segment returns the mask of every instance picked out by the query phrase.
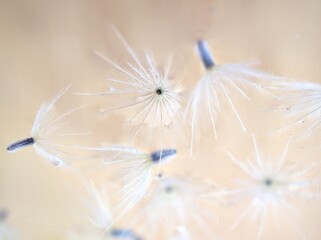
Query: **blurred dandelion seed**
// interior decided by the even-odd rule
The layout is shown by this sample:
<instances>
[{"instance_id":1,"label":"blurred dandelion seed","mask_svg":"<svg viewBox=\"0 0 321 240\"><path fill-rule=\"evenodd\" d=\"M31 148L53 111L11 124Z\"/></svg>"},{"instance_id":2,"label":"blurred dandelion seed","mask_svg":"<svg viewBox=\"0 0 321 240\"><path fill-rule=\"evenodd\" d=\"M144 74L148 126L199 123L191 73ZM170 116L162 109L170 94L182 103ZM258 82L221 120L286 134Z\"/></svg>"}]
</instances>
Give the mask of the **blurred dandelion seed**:
<instances>
[{"instance_id":1,"label":"blurred dandelion seed","mask_svg":"<svg viewBox=\"0 0 321 240\"><path fill-rule=\"evenodd\" d=\"M200 196L208 190L206 185L196 183L190 179L175 177L164 177L160 176L154 183L153 186L141 203L141 209L135 216L133 222L139 225L143 232L150 234L150 239L156 239L160 235L164 237L162 239L170 239L177 235L177 229L180 229L180 238L177 239L189 239L189 232L187 232L187 228L197 229L213 239L213 233L211 227L209 227L209 222L212 223L213 218L213 214L209 213L204 201Z\"/></svg>"},{"instance_id":2,"label":"blurred dandelion seed","mask_svg":"<svg viewBox=\"0 0 321 240\"><path fill-rule=\"evenodd\" d=\"M126 228L111 228L111 224L113 220L111 212L109 206L107 196L105 189L99 189L99 191L91 181L87 186L87 191L91 201L87 206L90 213L89 220L94 224L94 229L87 225L80 228L72 229L67 235L67 240L76 240L80 239L87 240L97 239L108 240L142 240L133 230Z\"/></svg>"},{"instance_id":3,"label":"blurred dandelion seed","mask_svg":"<svg viewBox=\"0 0 321 240\"><path fill-rule=\"evenodd\" d=\"M280 129L294 129L296 128L300 130L300 135L299 139L303 139L309 137L314 133L320 131L321 117L321 84L298 82L280 82L273 87L277 92L285 101L280 102L280 106L276 109L281 111L284 115L286 119L287 123L280 127Z\"/></svg>"},{"instance_id":4,"label":"blurred dandelion seed","mask_svg":"<svg viewBox=\"0 0 321 240\"><path fill-rule=\"evenodd\" d=\"M118 111L123 111L128 117L127 124L136 126L133 135L130 140L134 139L146 124L148 130L147 139L151 138L155 129L161 129L162 133L176 121L180 114L181 105L180 101L180 91L176 85L170 79L170 69L171 61L166 62L164 70L157 67L151 55L147 53L145 55L145 60L141 61L129 45L125 39L115 27L112 28L132 59L125 66L121 66L97 51L94 53L117 70L123 75L123 79L109 79L109 81L119 86L112 86L106 92L98 93L81 93L84 95L117 95L125 98L117 106L100 110L102 114Z\"/></svg>"},{"instance_id":5,"label":"blurred dandelion seed","mask_svg":"<svg viewBox=\"0 0 321 240\"><path fill-rule=\"evenodd\" d=\"M222 109L223 99L225 99L232 109L243 131L246 132L247 130L235 105L232 100L231 96L234 91L249 101L250 99L246 92L247 89L253 89L272 95L261 86L258 84L258 80L274 80L279 79L279 77L275 77L251 68L250 65L242 64L216 64L206 43L200 39L197 43L198 52L201 60L206 70L206 72L197 83L193 92L188 102L185 112L185 118L190 117L192 134L191 141L191 148L190 153L192 154L195 135L197 128L200 124L200 119L204 118L204 114L208 114L215 138L217 140L217 131L216 126L217 118Z\"/></svg>"},{"instance_id":6,"label":"blurred dandelion seed","mask_svg":"<svg viewBox=\"0 0 321 240\"><path fill-rule=\"evenodd\" d=\"M62 139L68 136L82 135L87 133L76 133L68 132L68 124L64 121L66 117L78 110L86 106L85 104L81 106L67 111L61 115L56 115L54 109L55 105L60 99L69 89L71 86L70 84L69 86L60 91L51 101L42 104L35 118L31 133L31 137L14 143L7 147L7 151L14 152L28 146L32 145L35 149L38 155L47 160L53 164L59 166L64 164L64 158L68 156L68 154L63 148L64 146L56 143L57 140Z\"/></svg>"},{"instance_id":7,"label":"blurred dandelion seed","mask_svg":"<svg viewBox=\"0 0 321 240\"><path fill-rule=\"evenodd\" d=\"M249 200L248 206L244 209L233 225L232 229L239 225L245 218L249 217L252 222L259 222L257 238L261 240L268 215L271 214L276 224L280 225L280 213L290 213L292 216L285 216L289 222L298 233L301 239L305 239L298 226L292 218L295 211L293 200L302 199L310 200L321 195L319 192L312 189L320 183L320 179L311 178L309 175L313 169L321 163L317 162L301 167L296 162L291 164L286 162L286 157L290 140L286 145L282 154L276 161L264 158L258 148L255 138L253 137L255 156L254 160L241 161L228 152L228 154L233 163L243 171L248 177L248 179L236 179L235 182L239 187L234 190L229 190L207 194L207 196L217 197L218 196L226 196L232 199Z\"/></svg>"},{"instance_id":8,"label":"blurred dandelion seed","mask_svg":"<svg viewBox=\"0 0 321 240\"><path fill-rule=\"evenodd\" d=\"M163 149L149 154L135 148L126 146L113 146L109 147L92 148L98 155L92 157L103 159L103 163L109 165L114 165L115 164L120 165L121 173L121 177L118 182L122 183L121 189L119 192L119 200L116 207L112 211L116 212L117 218L113 221L115 222L123 216L126 212L132 208L143 198L147 191L152 180L152 173L156 166L158 166L157 170L159 171L162 163L168 161L176 156L176 149ZM112 157L107 155L112 154Z\"/></svg>"}]
</instances>

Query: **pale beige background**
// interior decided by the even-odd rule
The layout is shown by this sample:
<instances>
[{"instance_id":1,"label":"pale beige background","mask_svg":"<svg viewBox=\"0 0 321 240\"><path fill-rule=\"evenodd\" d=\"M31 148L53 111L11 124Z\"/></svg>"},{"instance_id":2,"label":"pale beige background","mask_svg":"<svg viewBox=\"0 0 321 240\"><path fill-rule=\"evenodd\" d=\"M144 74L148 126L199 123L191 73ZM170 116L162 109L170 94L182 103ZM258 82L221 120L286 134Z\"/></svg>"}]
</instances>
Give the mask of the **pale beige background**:
<instances>
[{"instance_id":1,"label":"pale beige background","mask_svg":"<svg viewBox=\"0 0 321 240\"><path fill-rule=\"evenodd\" d=\"M125 62L128 56L109 27L114 24L140 54L146 49L151 50L157 60L161 61L169 55L173 56L173 73L182 83L185 98L190 92L192 87L203 71L195 53L194 44L196 39L201 38L208 40L218 62L246 62L260 60L260 68L273 73L320 83L321 2L316 0L301 1L297 0L275 0L263 1L243 0L199 1L193 0L168 1L84 0L52 1L32 0L28 1L10 0L0 0L0 67L1 99L0 206L10 209L11 214L8 223L19 231L24 239L60 239L70 227L87 221L83 203L79 199L84 190L77 175L66 169L57 169L36 155L32 148L22 150L14 154L7 153L5 149L10 142L29 136L34 117L41 103L50 98L68 84L73 83L72 92L93 92L103 90L107 83L104 79L114 71L93 54L93 50L98 50L120 62ZM172 172L189 171L194 164L198 175L202 175L208 180L226 184L229 177L236 175L237 171L226 158L225 150L229 149L241 157L252 153L251 137L242 133L231 111L219 123L219 142L203 141L200 145L194 161L184 168L179 164L173 165ZM92 104L90 110L77 113L71 120L86 131L94 132L83 141L87 144L110 143L121 143L126 132L117 132L111 119L87 118L91 114L109 102L101 98L91 99L70 94L60 102L59 109L69 106L77 106L87 101ZM243 112L244 120L250 131L257 134L260 144L267 154L282 151L287 135L269 134L280 122L280 116L262 111L253 111L259 106L269 108L270 102L266 99L260 99L259 104L249 103ZM246 222L232 232L229 228L240 209L236 208L226 210L224 206L216 211L223 216L218 227L213 223L213 231L224 239L255 239L257 227ZM297 203L302 216L298 223L308 239L320 239L321 201ZM300 157L305 160L320 158L319 142L301 143L290 148L290 156ZM297 233L290 227L279 228L269 223L265 230L264 239L297 239ZM180 141L176 143L180 151L178 164L186 159L188 142Z\"/></svg>"}]
</instances>

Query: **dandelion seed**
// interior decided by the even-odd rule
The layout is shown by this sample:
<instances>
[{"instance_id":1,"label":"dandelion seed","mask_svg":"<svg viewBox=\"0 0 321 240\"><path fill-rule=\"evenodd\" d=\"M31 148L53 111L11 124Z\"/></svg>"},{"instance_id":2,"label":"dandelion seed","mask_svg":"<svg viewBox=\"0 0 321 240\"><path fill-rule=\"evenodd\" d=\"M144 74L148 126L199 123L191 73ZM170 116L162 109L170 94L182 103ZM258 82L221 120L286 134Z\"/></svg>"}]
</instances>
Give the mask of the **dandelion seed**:
<instances>
[{"instance_id":1,"label":"dandelion seed","mask_svg":"<svg viewBox=\"0 0 321 240\"><path fill-rule=\"evenodd\" d=\"M208 225L213 220L213 216L207 209L203 198L199 197L208 190L206 185L203 185L184 178L174 177L167 178L163 177L159 177L140 205L139 212L135 216L133 221L140 227L142 232L150 234L150 238L153 239L162 236L162 239L167 239L174 236L177 229L181 229L182 227L195 229L195 227L202 231L202 234L206 234L213 239L213 233ZM180 232L182 239L186 239L189 234L186 232Z\"/></svg>"},{"instance_id":2,"label":"dandelion seed","mask_svg":"<svg viewBox=\"0 0 321 240\"><path fill-rule=\"evenodd\" d=\"M185 113L185 117L189 117L191 120L192 135L191 140L191 154L192 154L194 139L197 128L200 124L200 120L207 114L208 114L215 138L217 139L217 131L216 126L217 118L222 109L223 99L225 99L232 109L243 131L246 132L246 128L236 107L232 99L231 95L235 92L250 101L250 99L246 92L247 89L255 89L270 94L258 84L258 80L277 79L279 78L253 69L248 65L242 64L216 64L206 43L200 39L197 43L198 51L206 72L197 83L187 105Z\"/></svg>"},{"instance_id":3,"label":"dandelion seed","mask_svg":"<svg viewBox=\"0 0 321 240\"><path fill-rule=\"evenodd\" d=\"M252 222L259 223L257 237L257 239L261 239L268 216L271 215L276 223L280 223L280 213L290 213L291 216L283 215L288 218L288 223L290 223L298 233L301 239L305 239L292 217L295 211L293 200L300 199L312 199L321 195L312 189L320 183L320 179L311 178L309 175L316 166L320 165L320 162L313 163L302 167L296 162L292 164L286 162L289 141L279 159L275 161L263 157L257 146L255 139L253 137L255 153L255 160L240 161L230 153L228 153L233 163L241 169L249 178L243 179L238 179L235 181L238 186L235 190L230 190L208 194L208 196L216 196L220 195L230 197L231 199L245 200L249 201L248 205L242 212L231 228L234 228L241 223L244 219L249 218Z\"/></svg>"},{"instance_id":4,"label":"dandelion seed","mask_svg":"<svg viewBox=\"0 0 321 240\"><path fill-rule=\"evenodd\" d=\"M90 184L86 185L89 199L83 197L80 199L84 200L86 199L85 203L85 207L89 213L88 217L90 221L93 225L78 226L70 230L67 235L67 240L74 240L79 239L83 240L96 239L109 239L110 231L105 231L112 221L112 216L110 211L107 197L105 191L99 191L94 185L92 181Z\"/></svg>"},{"instance_id":5,"label":"dandelion seed","mask_svg":"<svg viewBox=\"0 0 321 240\"><path fill-rule=\"evenodd\" d=\"M312 83L294 82L281 82L275 85L274 87L278 93L285 100L280 102L280 106L278 108L285 116L287 122L280 129L298 129L300 133L299 139L303 139L310 136L314 133L320 132L321 116L321 85ZM301 135L302 131L304 133Z\"/></svg>"},{"instance_id":6,"label":"dandelion seed","mask_svg":"<svg viewBox=\"0 0 321 240\"><path fill-rule=\"evenodd\" d=\"M112 225L124 215L129 210L135 206L145 195L152 181L152 174L154 170L160 171L161 164L168 161L176 156L176 149L164 149L150 153L147 153L135 148L127 146L111 146L109 147L100 147L89 149L96 153L91 157L94 159L101 159L105 165L112 165L117 167L116 171L120 171L121 178L118 181L122 185L117 198L117 206L113 209L113 213L117 216Z\"/></svg>"},{"instance_id":7,"label":"dandelion seed","mask_svg":"<svg viewBox=\"0 0 321 240\"><path fill-rule=\"evenodd\" d=\"M110 225L112 221L112 214L109 207L106 191L98 191L93 182L90 182L90 184L87 188L89 195L92 199L88 205L90 210L91 214L89 217L90 221L99 229L103 229Z\"/></svg>"},{"instance_id":8,"label":"dandelion seed","mask_svg":"<svg viewBox=\"0 0 321 240\"><path fill-rule=\"evenodd\" d=\"M87 95L110 95L115 96L115 94L123 98L117 106L112 107L100 110L102 114L118 111L122 111L126 114L128 125L135 126L134 133L130 140L134 139L143 128L147 130L147 138L149 141L153 134L153 132L160 129L162 133L175 123L180 114L181 103L180 102L180 91L176 85L170 79L170 61L168 61L164 69L158 68L150 54L146 53L145 60L141 61L126 41L119 31L113 28L117 35L132 59L124 66L119 65L102 54L98 52L95 53L123 75L123 79L108 79L113 83L120 86L111 86L112 91L108 91L96 94L94 93L84 94Z\"/></svg>"},{"instance_id":9,"label":"dandelion seed","mask_svg":"<svg viewBox=\"0 0 321 240\"><path fill-rule=\"evenodd\" d=\"M64 164L64 158L68 155L66 151L62 148L63 146L56 143L57 140L62 139L69 135L78 135L75 133L69 133L67 127L67 123L64 121L67 116L80 109L84 107L85 105L69 110L61 115L57 116L54 111L54 106L57 102L62 96L70 87L70 85L57 94L52 100L42 105L38 112L33 125L31 133L31 137L19 141L12 144L7 147L7 151L14 152L28 146L33 146L39 155L53 164L59 166Z\"/></svg>"},{"instance_id":10,"label":"dandelion seed","mask_svg":"<svg viewBox=\"0 0 321 240\"><path fill-rule=\"evenodd\" d=\"M107 160L107 164L119 163L123 162L123 176L121 180L124 184L119 193L119 197L120 201L114 211L119 211L120 209L119 217L123 216L126 212L135 206L145 195L152 180L152 174L153 170L158 166L157 170L159 171L160 166L163 162L168 161L176 156L176 149L165 149L153 152L150 155L137 149L131 148L122 148L123 152L116 159L112 160ZM108 151L111 149L107 149Z\"/></svg>"},{"instance_id":11,"label":"dandelion seed","mask_svg":"<svg viewBox=\"0 0 321 240\"><path fill-rule=\"evenodd\" d=\"M89 208L90 214L89 219L93 224L94 228L87 225L80 228L71 230L67 235L67 240L90 240L94 239L111 240L142 240L133 230L125 228L119 228L111 227L111 223L113 222L111 211L110 211L106 191L99 191L91 181L87 188L91 200L87 207Z\"/></svg>"}]
</instances>

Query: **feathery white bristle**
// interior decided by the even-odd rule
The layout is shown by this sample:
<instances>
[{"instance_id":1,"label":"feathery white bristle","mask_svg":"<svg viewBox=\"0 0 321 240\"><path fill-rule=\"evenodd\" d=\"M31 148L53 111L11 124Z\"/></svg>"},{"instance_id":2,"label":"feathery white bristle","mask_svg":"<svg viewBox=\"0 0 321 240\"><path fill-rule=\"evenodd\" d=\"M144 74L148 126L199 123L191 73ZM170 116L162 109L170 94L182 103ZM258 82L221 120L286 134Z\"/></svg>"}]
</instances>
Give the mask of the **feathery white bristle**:
<instances>
[{"instance_id":1,"label":"feathery white bristle","mask_svg":"<svg viewBox=\"0 0 321 240\"><path fill-rule=\"evenodd\" d=\"M224 196L234 200L249 200L248 206L242 212L231 227L233 229L247 218L252 221L259 222L259 226L257 234L257 239L261 239L262 237L268 215L273 215L276 222L280 221L278 216L282 213L288 218L291 225L294 224L292 217L287 215L294 210L294 205L293 200L298 198L302 200L306 199L310 199L314 196L320 195L319 193L309 189L320 183L320 179L316 179L312 178L308 175L314 166L321 165L321 162L313 163L300 168L301 166L287 164L286 157L290 141L287 142L281 155L278 159L273 159L264 158L257 145L255 138L253 136L255 155L254 159L248 160L240 160L228 152L231 161L248 177L243 179L238 179L234 182L239 185L233 190L228 190L220 192L209 193L207 196L217 197ZM300 237L303 234L299 233Z\"/></svg>"},{"instance_id":2,"label":"feathery white bristle","mask_svg":"<svg viewBox=\"0 0 321 240\"><path fill-rule=\"evenodd\" d=\"M117 181L121 186L117 196L118 201L116 206L112 208L112 211L116 217L111 224L112 225L122 217L140 201L145 195L152 181L152 171L157 168L158 164L161 160L155 162L152 158L152 154L158 154L163 151L157 151L151 154L146 153L138 149L127 146L105 146L98 148L87 149L94 152L93 153L92 159L98 158L106 165L112 165L116 166L121 176ZM177 150L171 151L164 149L164 160L171 157L168 155L175 155Z\"/></svg>"},{"instance_id":3,"label":"feathery white bristle","mask_svg":"<svg viewBox=\"0 0 321 240\"><path fill-rule=\"evenodd\" d=\"M32 145L35 149L38 155L47 160L56 166L62 166L66 164L65 160L72 157L70 152L69 154L65 145L59 144L59 140L63 140L65 137L70 136L82 135L85 133L79 133L71 132L68 128L68 124L66 121L66 117L81 109L87 105L83 105L69 110L58 116L54 108L56 103L60 100L63 95L70 89L71 85L69 85L58 93L55 97L48 102L42 104L36 115L32 129L30 138L18 142L10 145L7 149L9 151L15 151L25 146Z\"/></svg>"},{"instance_id":4,"label":"feathery white bristle","mask_svg":"<svg viewBox=\"0 0 321 240\"><path fill-rule=\"evenodd\" d=\"M181 102L179 91L169 79L170 65L170 61L168 61L163 70L157 67L152 57L149 53L145 53L145 58L142 62L125 39L115 27L112 28L130 56L133 61L128 61L125 66L121 66L110 59L98 51L94 53L121 73L124 76L118 79L111 78L110 82L116 85L112 94L117 94L123 99L113 106L100 110L101 114L121 111L127 115L126 126L135 126L130 141L134 139L145 128L144 132L148 139L150 139L155 129L161 129L162 131L174 122L176 122L178 117L180 116ZM111 92L96 93L84 93L87 95L109 95Z\"/></svg>"},{"instance_id":5,"label":"feathery white bristle","mask_svg":"<svg viewBox=\"0 0 321 240\"><path fill-rule=\"evenodd\" d=\"M263 88L260 83L268 80L268 84L271 81L279 80L280 78L256 70L245 64L213 64L213 66L209 67L197 83L189 100L185 110L185 118L189 118L191 123L191 141L190 154L192 154L194 144L200 125L205 123L200 121L206 117L208 124L209 122L216 140L218 137L216 126L217 119L223 109L225 101L231 108L242 130L246 133L247 129L243 121L241 115L236 107L233 99L235 98L234 93L250 101L247 91L253 89L267 94L273 96L273 94Z\"/></svg>"},{"instance_id":6,"label":"feathery white bristle","mask_svg":"<svg viewBox=\"0 0 321 240\"><path fill-rule=\"evenodd\" d=\"M173 237L178 226L189 227L195 229L195 227L204 234L213 238L213 232L209 230L210 228L208 224L213 221L213 215L207 210L203 200L200 196L208 190L206 185L201 183L196 183L189 179L174 177L161 177L156 181L155 181L151 189L143 200L140 205L142 209L136 214L133 220L138 225L142 232L146 232L150 238L154 239L161 235L165 239ZM187 232L182 232L181 238L187 237Z\"/></svg>"},{"instance_id":7,"label":"feathery white bristle","mask_svg":"<svg viewBox=\"0 0 321 240\"><path fill-rule=\"evenodd\" d=\"M321 85L312 83L288 82L282 82L274 86L274 91L284 99L279 105L276 110L283 114L286 122L278 130L291 130L296 129L299 131L297 139L304 139L318 132L321 128Z\"/></svg>"}]
</instances>

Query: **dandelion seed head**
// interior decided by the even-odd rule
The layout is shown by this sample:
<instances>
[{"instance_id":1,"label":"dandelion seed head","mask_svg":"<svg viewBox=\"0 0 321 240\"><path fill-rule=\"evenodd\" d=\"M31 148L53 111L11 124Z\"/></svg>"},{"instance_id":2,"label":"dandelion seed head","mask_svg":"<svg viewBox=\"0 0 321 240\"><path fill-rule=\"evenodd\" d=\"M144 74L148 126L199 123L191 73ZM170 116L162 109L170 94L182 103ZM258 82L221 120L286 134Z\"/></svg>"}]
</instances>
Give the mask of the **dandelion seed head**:
<instances>
[{"instance_id":1,"label":"dandelion seed head","mask_svg":"<svg viewBox=\"0 0 321 240\"><path fill-rule=\"evenodd\" d=\"M142 122L153 128L157 127L161 127L168 126L174 122L181 107L180 104L180 98L178 90L174 88L171 85L168 78L164 73L160 72L154 65L148 68L154 72L147 72L144 70L138 74L137 78L141 78L142 83L140 82L135 84L132 89L126 87L119 91L126 91L134 93L134 97L132 98L134 105L125 105L131 108L134 114L130 119L132 124L141 124ZM149 56L147 56L147 60L152 58ZM154 64L151 59L150 64ZM144 76L143 78L140 76Z\"/></svg>"},{"instance_id":2,"label":"dandelion seed head","mask_svg":"<svg viewBox=\"0 0 321 240\"><path fill-rule=\"evenodd\" d=\"M126 41L119 31L114 28L115 33L127 51L131 59L125 64L121 65L113 61L100 53L96 54L117 70L122 75L116 79L109 79L116 91L103 94L95 94L98 95L107 95L115 96L116 93L121 99L114 106L107 108L101 110L101 113L121 112L126 115L126 125L133 127L135 131L132 137L134 139L143 128L147 133L148 140L155 130L163 129L167 129L175 123L180 115L181 107L181 102L180 91L176 83L171 79L170 74L171 61L169 60L165 63L163 68L157 66L151 54L146 53L144 58L139 58Z\"/></svg>"},{"instance_id":3,"label":"dandelion seed head","mask_svg":"<svg viewBox=\"0 0 321 240\"><path fill-rule=\"evenodd\" d=\"M280 213L288 214L293 212L294 200L301 199L306 200L316 195L312 187L321 181L309 176L309 172L314 168L321 163L314 163L306 165L301 169L299 165L287 163L287 154L289 142L286 145L280 157L272 159L264 157L257 147L255 138L253 138L254 143L255 157L248 160L240 160L228 153L233 163L241 169L247 175L242 179L235 179L237 186L234 190L223 191L223 194L234 199L236 198L249 201L247 206L242 212L234 224L233 228L247 217L251 219L259 222L258 236L257 239L260 239L265 225L266 219L270 213L278 223ZM291 216L287 216L293 226Z\"/></svg>"},{"instance_id":4,"label":"dandelion seed head","mask_svg":"<svg viewBox=\"0 0 321 240\"><path fill-rule=\"evenodd\" d=\"M198 184L190 180L183 177L165 177L161 176L156 180L140 204L141 208L138 214L144 222L139 222L139 226L141 226L143 232L148 232L153 239L160 234L167 239L175 234L179 226L194 227L198 228L202 230L207 229L207 220L211 220L208 215L210 215L207 210L204 210L205 206L203 201L204 199L199 197L208 188L201 184ZM143 220L147 218L147 222Z\"/></svg>"}]
</instances>

